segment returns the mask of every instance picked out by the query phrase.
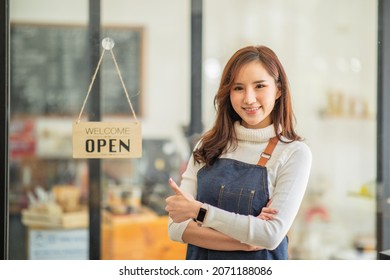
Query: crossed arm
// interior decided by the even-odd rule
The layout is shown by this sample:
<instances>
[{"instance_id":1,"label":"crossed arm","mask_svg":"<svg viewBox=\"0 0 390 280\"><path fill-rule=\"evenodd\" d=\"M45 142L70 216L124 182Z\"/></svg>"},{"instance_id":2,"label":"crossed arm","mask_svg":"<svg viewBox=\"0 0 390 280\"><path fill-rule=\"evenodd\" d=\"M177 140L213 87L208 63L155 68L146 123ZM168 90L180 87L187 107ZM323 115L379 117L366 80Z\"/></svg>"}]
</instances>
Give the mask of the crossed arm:
<instances>
[{"instance_id":1,"label":"crossed arm","mask_svg":"<svg viewBox=\"0 0 390 280\"><path fill-rule=\"evenodd\" d=\"M234 251L238 250L247 251L254 251L264 249L258 246L254 246L243 243L211 228L203 227L199 227L196 222L190 221L187 225L182 237L184 242L208 249L226 251ZM199 209L202 205L202 203L196 200L190 195L180 189L174 181L170 178L169 185L175 193L175 195L171 196L166 199L166 207L165 209L168 213L171 220L169 225L173 227L173 223L180 223L190 219L196 218ZM271 200L270 200L265 208L264 207L258 217L259 218L265 220L271 220L278 211L269 207Z\"/></svg>"}]
</instances>

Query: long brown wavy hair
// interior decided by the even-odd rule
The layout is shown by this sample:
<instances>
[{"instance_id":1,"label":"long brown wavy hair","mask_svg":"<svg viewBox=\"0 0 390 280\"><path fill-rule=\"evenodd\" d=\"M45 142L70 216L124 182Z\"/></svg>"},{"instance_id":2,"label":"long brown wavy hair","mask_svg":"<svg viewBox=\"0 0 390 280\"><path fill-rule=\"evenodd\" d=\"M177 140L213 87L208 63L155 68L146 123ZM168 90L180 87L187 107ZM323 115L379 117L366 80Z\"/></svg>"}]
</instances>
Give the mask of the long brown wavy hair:
<instances>
[{"instance_id":1,"label":"long brown wavy hair","mask_svg":"<svg viewBox=\"0 0 390 280\"><path fill-rule=\"evenodd\" d=\"M214 104L217 114L215 122L212 128L203 135L197 148L193 153L194 159L197 163L204 163L208 166L212 165L219 156L225 151L231 147L235 149L237 146L237 139L234 128L234 123L241 120L240 116L236 113L232 106L230 99L230 91L235 78L243 65L253 61L259 61L267 71L274 79L277 86L282 95L276 100L271 116L276 134L279 140L285 142L281 138L282 135L290 142L302 139L294 130L294 125L295 119L292 108L289 84L287 76L283 67L276 54L269 48L265 46L247 46L237 51L228 61L223 71L218 91L214 99Z\"/></svg>"}]
</instances>

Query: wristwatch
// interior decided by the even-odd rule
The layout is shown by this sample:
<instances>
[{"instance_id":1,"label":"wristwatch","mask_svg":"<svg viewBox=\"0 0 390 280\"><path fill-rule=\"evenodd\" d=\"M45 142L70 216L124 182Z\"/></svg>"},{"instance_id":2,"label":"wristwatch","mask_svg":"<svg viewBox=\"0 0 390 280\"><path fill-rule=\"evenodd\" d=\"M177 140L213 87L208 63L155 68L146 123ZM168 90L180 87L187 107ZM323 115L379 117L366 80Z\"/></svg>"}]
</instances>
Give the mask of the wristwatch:
<instances>
[{"instance_id":1,"label":"wristwatch","mask_svg":"<svg viewBox=\"0 0 390 280\"><path fill-rule=\"evenodd\" d=\"M207 213L207 209L202 207L201 206L197 215L197 218L194 220L198 223L197 224L199 227L202 226L203 223Z\"/></svg>"}]
</instances>

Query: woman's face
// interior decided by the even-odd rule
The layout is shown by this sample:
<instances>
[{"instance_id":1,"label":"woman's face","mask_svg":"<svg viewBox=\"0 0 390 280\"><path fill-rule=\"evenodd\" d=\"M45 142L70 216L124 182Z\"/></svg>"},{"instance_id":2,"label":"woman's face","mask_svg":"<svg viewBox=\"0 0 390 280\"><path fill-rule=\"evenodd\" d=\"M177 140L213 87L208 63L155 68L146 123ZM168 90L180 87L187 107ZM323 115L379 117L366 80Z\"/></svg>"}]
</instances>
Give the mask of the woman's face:
<instances>
[{"instance_id":1,"label":"woman's face","mask_svg":"<svg viewBox=\"0 0 390 280\"><path fill-rule=\"evenodd\" d=\"M274 78L270 75L259 61L253 61L243 66L238 73L230 90L230 97L231 103L235 111L242 118L242 125L248 128L263 128L271 124L272 124L271 113L274 107L275 100L280 97L280 92L276 86Z\"/></svg>"}]
</instances>

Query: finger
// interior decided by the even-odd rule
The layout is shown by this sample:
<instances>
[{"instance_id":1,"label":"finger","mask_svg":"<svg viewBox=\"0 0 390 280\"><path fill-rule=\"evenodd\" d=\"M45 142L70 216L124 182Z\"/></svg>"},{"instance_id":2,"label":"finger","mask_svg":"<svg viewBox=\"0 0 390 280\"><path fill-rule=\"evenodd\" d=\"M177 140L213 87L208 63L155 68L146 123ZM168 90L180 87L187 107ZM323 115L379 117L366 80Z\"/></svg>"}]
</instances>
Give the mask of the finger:
<instances>
[{"instance_id":1,"label":"finger","mask_svg":"<svg viewBox=\"0 0 390 280\"><path fill-rule=\"evenodd\" d=\"M262 213L277 214L278 212L278 210L277 209L264 207L263 209L262 207Z\"/></svg>"},{"instance_id":2,"label":"finger","mask_svg":"<svg viewBox=\"0 0 390 280\"><path fill-rule=\"evenodd\" d=\"M259 246L251 246L249 249L249 251L258 251L263 249L265 249Z\"/></svg>"},{"instance_id":3,"label":"finger","mask_svg":"<svg viewBox=\"0 0 390 280\"><path fill-rule=\"evenodd\" d=\"M273 220L274 218L274 216L270 214L263 214L265 213L261 214L257 217L263 220Z\"/></svg>"},{"instance_id":4,"label":"finger","mask_svg":"<svg viewBox=\"0 0 390 280\"><path fill-rule=\"evenodd\" d=\"M184 195L176 183L171 177L168 181L169 184L171 188L175 193L177 195Z\"/></svg>"},{"instance_id":5,"label":"finger","mask_svg":"<svg viewBox=\"0 0 390 280\"><path fill-rule=\"evenodd\" d=\"M263 220L268 220L267 216L263 213L261 213L261 214L257 216L259 218Z\"/></svg>"},{"instance_id":6,"label":"finger","mask_svg":"<svg viewBox=\"0 0 390 280\"><path fill-rule=\"evenodd\" d=\"M270 206L272 202L272 198L270 199L269 200L266 205L266 207L269 207Z\"/></svg>"}]
</instances>

